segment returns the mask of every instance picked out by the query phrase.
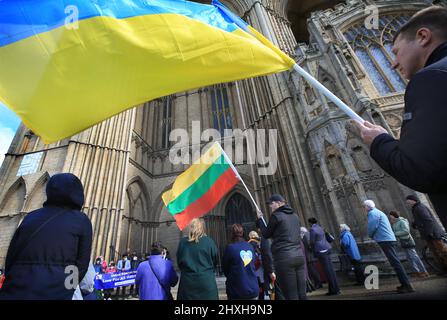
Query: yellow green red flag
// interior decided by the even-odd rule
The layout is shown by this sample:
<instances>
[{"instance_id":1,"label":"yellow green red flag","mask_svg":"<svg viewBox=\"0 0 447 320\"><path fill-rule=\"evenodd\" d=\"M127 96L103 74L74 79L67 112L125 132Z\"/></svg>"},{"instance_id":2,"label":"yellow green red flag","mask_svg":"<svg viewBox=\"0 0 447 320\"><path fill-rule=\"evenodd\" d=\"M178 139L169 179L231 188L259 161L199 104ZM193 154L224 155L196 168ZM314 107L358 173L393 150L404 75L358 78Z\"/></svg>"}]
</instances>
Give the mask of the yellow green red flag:
<instances>
[{"instance_id":1,"label":"yellow green red flag","mask_svg":"<svg viewBox=\"0 0 447 320\"><path fill-rule=\"evenodd\" d=\"M220 145L216 142L197 160L184 172L177 177L171 189L164 193L161 197L169 212L173 215L180 230L184 229L192 219L202 216L212 210L215 206L238 182L237 173L233 168L231 163L224 153Z\"/></svg>"}]
</instances>

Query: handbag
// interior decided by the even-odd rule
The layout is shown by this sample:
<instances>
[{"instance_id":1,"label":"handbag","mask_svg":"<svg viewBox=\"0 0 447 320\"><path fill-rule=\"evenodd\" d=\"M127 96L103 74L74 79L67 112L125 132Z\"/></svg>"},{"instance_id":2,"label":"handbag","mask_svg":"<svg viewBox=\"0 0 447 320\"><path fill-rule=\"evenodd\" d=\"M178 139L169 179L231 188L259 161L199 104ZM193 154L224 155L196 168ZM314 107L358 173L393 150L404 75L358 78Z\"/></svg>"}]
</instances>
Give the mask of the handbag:
<instances>
[{"instance_id":1,"label":"handbag","mask_svg":"<svg viewBox=\"0 0 447 320\"><path fill-rule=\"evenodd\" d=\"M168 300L174 300L174 299L170 290L167 289L160 280L154 269L151 264L150 258L149 257L148 262L150 267L152 271L160 285L163 289L167 295L168 296Z\"/></svg>"},{"instance_id":2,"label":"handbag","mask_svg":"<svg viewBox=\"0 0 447 320\"><path fill-rule=\"evenodd\" d=\"M411 236L407 239L398 239L400 240L400 244L402 248L414 248L416 245L414 241Z\"/></svg>"}]
</instances>

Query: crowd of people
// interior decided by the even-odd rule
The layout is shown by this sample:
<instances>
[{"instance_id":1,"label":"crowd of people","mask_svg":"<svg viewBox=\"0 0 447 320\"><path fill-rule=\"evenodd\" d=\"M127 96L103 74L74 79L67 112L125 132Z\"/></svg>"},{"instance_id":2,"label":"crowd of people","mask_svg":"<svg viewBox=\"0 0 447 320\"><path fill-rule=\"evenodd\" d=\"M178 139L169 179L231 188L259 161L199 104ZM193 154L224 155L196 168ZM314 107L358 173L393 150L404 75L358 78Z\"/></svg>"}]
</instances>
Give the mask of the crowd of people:
<instances>
[{"instance_id":1,"label":"crowd of people","mask_svg":"<svg viewBox=\"0 0 447 320\"><path fill-rule=\"evenodd\" d=\"M70 173L52 175L47 185L47 199L43 208L30 213L24 220L14 235L9 248L6 263L6 278L0 291L0 299L66 299L87 300L137 297L142 300L174 300L171 289L178 284L177 300L219 300L216 277L219 261L217 245L207 234L203 218L194 218L188 227L188 235L180 240L176 254L178 275L167 249L159 240L153 243L150 251L143 257L135 252L123 254L116 264L111 260L108 264L101 255L90 263L92 234L91 223L87 216L79 210L83 202L83 188L78 178ZM241 224L232 224L228 240L220 266L226 278L226 293L229 300L256 300L269 299L306 300L308 292L322 288L327 283L327 296L342 294L334 264L335 260L334 245L349 258L357 284L363 285L365 277L360 250L349 226L345 222L339 225L340 236L332 236L314 217L307 219L308 229L302 224L299 217L280 194L273 194L268 201L271 213L267 223L262 212L258 212L257 228L245 234ZM429 276L428 270L418 254L410 225L419 231L421 238L430 249L442 271L447 274L447 247L444 230L434 214L414 195L407 195L406 200L412 216L412 224L395 210L386 214L378 209L372 200L364 200L368 236L376 242L394 270L401 285L395 289L400 293L415 292L410 279L398 254L398 249L404 252L415 276L425 278ZM104 274L134 272L134 280L110 289L95 289L95 279ZM66 288L66 266L73 264L78 268L80 283L76 288ZM38 271L41 277L28 278ZM54 242L54 235L64 241Z\"/></svg>"},{"instance_id":2,"label":"crowd of people","mask_svg":"<svg viewBox=\"0 0 447 320\"><path fill-rule=\"evenodd\" d=\"M403 251L414 274L423 279L430 275L418 253L411 227L417 230L437 262L441 273L447 273L447 248L445 232L447 225L447 161L446 136L443 132L447 86L447 9L435 6L417 12L398 32L393 40L394 67L410 80L405 95L405 109L400 139L396 139L382 127L368 122L355 122L364 143L370 147L371 156L383 170L403 184L417 191L426 193L440 220L412 193L405 198L411 213L412 223L395 210L384 214L371 199L363 201L368 224L364 226L369 237L375 241L395 272L400 285L396 289L398 293L410 293L416 291L397 252ZM95 299L94 279L100 274L136 271L135 283L129 287L129 295L138 295L140 299L165 300L174 299L170 289L178 284L177 300L206 300L219 298L215 274L219 260L217 245L206 233L204 219L198 218L190 223L188 236L181 239L175 256L180 275L175 270L166 248L159 242L154 242L143 260L136 253L124 254L116 264L112 260L108 263L101 257L90 263L93 231L91 221L81 210L84 203L84 191L81 181L71 173L53 174L46 186L47 200L41 208L28 214L15 232L8 250L4 271L0 276L0 299ZM307 220L308 229L281 195L275 194L269 198L268 203L271 213L267 223L262 212L258 212L257 228L246 235L240 223L232 225L229 240L222 259L222 268L226 278L226 292L228 299L268 299L305 300L309 291L320 289L327 282L327 296L342 294L334 262L335 245L349 258L357 284L364 284L365 277L361 252L346 220L337 227L340 231L339 242L313 216ZM76 266L80 283L75 287L66 287L66 266ZM116 296L125 297L127 287L121 286L116 289ZM111 299L113 288L102 291L104 298Z\"/></svg>"}]
</instances>

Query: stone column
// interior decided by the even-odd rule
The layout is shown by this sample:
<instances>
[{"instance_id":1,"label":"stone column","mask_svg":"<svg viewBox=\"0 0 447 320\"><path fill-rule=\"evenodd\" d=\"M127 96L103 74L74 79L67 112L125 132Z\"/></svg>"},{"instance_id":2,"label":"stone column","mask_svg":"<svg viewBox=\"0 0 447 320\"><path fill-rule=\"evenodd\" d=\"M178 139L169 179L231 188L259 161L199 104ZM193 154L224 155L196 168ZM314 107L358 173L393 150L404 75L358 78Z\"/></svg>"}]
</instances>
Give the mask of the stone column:
<instances>
[{"instance_id":1,"label":"stone column","mask_svg":"<svg viewBox=\"0 0 447 320\"><path fill-rule=\"evenodd\" d=\"M119 245L119 233L124 204L131 139L135 118L135 108L124 112L89 129L71 138L69 142L67 155L64 165L63 172L71 172L78 176L84 185L85 201L83 211L91 218L93 229L92 257L103 255L107 261L111 255L110 248L112 244L117 249Z\"/></svg>"}]
</instances>

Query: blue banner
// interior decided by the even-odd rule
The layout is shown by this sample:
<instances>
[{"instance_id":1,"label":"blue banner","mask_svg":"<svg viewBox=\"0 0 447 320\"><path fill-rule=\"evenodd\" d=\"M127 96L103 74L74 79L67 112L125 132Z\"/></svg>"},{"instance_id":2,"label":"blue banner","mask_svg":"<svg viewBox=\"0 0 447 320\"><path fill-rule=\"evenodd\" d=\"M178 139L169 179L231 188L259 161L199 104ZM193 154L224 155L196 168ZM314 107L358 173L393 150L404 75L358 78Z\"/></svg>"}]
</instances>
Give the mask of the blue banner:
<instances>
[{"instance_id":1,"label":"blue banner","mask_svg":"<svg viewBox=\"0 0 447 320\"><path fill-rule=\"evenodd\" d=\"M135 280L137 271L133 270L134 271L123 272L119 272L100 274L96 274L94 286L98 290L113 289L118 287L122 287L129 286L135 284Z\"/></svg>"}]
</instances>

